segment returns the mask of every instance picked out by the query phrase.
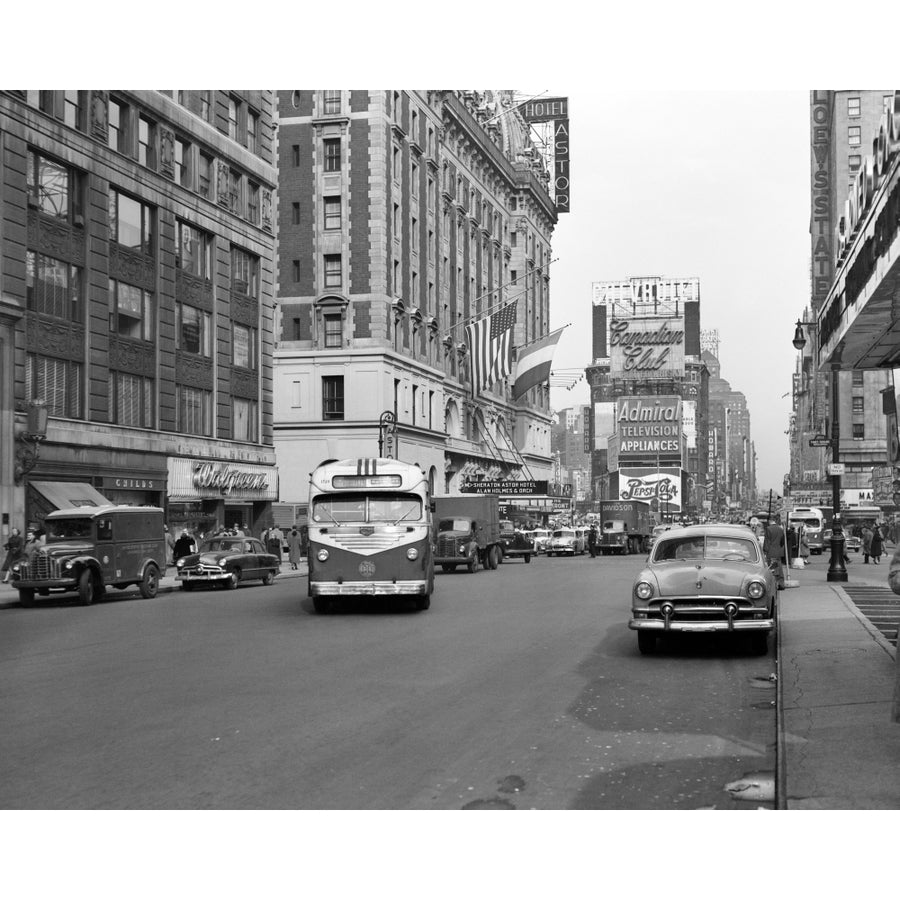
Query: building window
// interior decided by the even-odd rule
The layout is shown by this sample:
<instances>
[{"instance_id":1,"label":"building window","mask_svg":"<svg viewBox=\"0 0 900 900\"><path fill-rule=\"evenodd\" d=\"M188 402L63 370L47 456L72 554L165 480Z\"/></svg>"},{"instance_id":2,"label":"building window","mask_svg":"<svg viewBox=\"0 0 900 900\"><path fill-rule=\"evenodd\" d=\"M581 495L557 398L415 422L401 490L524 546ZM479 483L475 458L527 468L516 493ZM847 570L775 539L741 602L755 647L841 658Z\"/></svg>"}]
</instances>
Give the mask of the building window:
<instances>
[{"instance_id":1,"label":"building window","mask_svg":"<svg viewBox=\"0 0 900 900\"><path fill-rule=\"evenodd\" d=\"M299 145L294 144L296 145L292 145L292 163L293 167L299 167L300 163L300 149Z\"/></svg>"},{"instance_id":2,"label":"building window","mask_svg":"<svg viewBox=\"0 0 900 900\"><path fill-rule=\"evenodd\" d=\"M341 227L341 198L338 196L326 196L323 201L324 211L324 230L339 230Z\"/></svg>"},{"instance_id":3,"label":"building window","mask_svg":"<svg viewBox=\"0 0 900 900\"><path fill-rule=\"evenodd\" d=\"M853 396L852 399L852 413L864 413L864 397L860 396Z\"/></svg>"},{"instance_id":4,"label":"building window","mask_svg":"<svg viewBox=\"0 0 900 900\"><path fill-rule=\"evenodd\" d=\"M299 225L301 220L300 205L299 201L292 203L292 225Z\"/></svg>"},{"instance_id":5,"label":"building window","mask_svg":"<svg viewBox=\"0 0 900 900\"><path fill-rule=\"evenodd\" d=\"M233 140L238 141L238 126L240 102L235 97L230 96L228 100L228 136Z\"/></svg>"},{"instance_id":6,"label":"building window","mask_svg":"<svg viewBox=\"0 0 900 900\"><path fill-rule=\"evenodd\" d=\"M111 189L109 197L109 209L110 239L122 246L149 255L153 255L153 234L151 208L147 205L122 193L115 189Z\"/></svg>"},{"instance_id":7,"label":"building window","mask_svg":"<svg viewBox=\"0 0 900 900\"><path fill-rule=\"evenodd\" d=\"M243 178L240 172L233 169L229 169L228 180L228 194L227 199L228 209L239 216L242 212L242 196Z\"/></svg>"},{"instance_id":8,"label":"building window","mask_svg":"<svg viewBox=\"0 0 900 900\"><path fill-rule=\"evenodd\" d=\"M111 149L124 154L128 154L128 127L129 109L128 105L115 99L110 99L108 106L108 145Z\"/></svg>"},{"instance_id":9,"label":"building window","mask_svg":"<svg viewBox=\"0 0 900 900\"><path fill-rule=\"evenodd\" d=\"M323 92L324 98L323 106L325 115L339 114L341 111L341 90L327 90Z\"/></svg>"},{"instance_id":10,"label":"building window","mask_svg":"<svg viewBox=\"0 0 900 900\"><path fill-rule=\"evenodd\" d=\"M181 220L176 220L176 267L187 273L209 280L212 274L212 239L211 235Z\"/></svg>"},{"instance_id":11,"label":"building window","mask_svg":"<svg viewBox=\"0 0 900 900\"><path fill-rule=\"evenodd\" d=\"M71 361L45 357L28 353L25 362L25 400L30 401L40 398L45 401L49 415L76 418L82 417L82 365Z\"/></svg>"},{"instance_id":12,"label":"building window","mask_svg":"<svg viewBox=\"0 0 900 900\"><path fill-rule=\"evenodd\" d=\"M109 379L111 422L118 425L135 427L152 428L154 424L153 419L153 383L151 379L124 372L109 371Z\"/></svg>"},{"instance_id":13,"label":"building window","mask_svg":"<svg viewBox=\"0 0 900 900\"><path fill-rule=\"evenodd\" d=\"M255 370L257 366L257 332L255 328L233 323L233 353L232 362L234 366Z\"/></svg>"},{"instance_id":14,"label":"building window","mask_svg":"<svg viewBox=\"0 0 900 900\"><path fill-rule=\"evenodd\" d=\"M401 152L399 147L394 146L392 152L392 169L393 179L399 182L401 175L400 165L401 163Z\"/></svg>"},{"instance_id":15,"label":"building window","mask_svg":"<svg viewBox=\"0 0 900 900\"><path fill-rule=\"evenodd\" d=\"M206 154L200 151L198 159L198 193L205 198L212 199L211 187L212 181L211 174L213 167L213 158Z\"/></svg>"},{"instance_id":16,"label":"building window","mask_svg":"<svg viewBox=\"0 0 900 900\"><path fill-rule=\"evenodd\" d=\"M301 271L300 260L292 260L292 279L294 283L299 282L301 277Z\"/></svg>"},{"instance_id":17,"label":"building window","mask_svg":"<svg viewBox=\"0 0 900 900\"><path fill-rule=\"evenodd\" d=\"M328 313L324 315L325 348L341 348L343 344L343 337L342 333L343 323L343 317L341 313Z\"/></svg>"},{"instance_id":18,"label":"building window","mask_svg":"<svg viewBox=\"0 0 900 900\"><path fill-rule=\"evenodd\" d=\"M75 129L80 130L84 130L84 119L83 92L76 90L66 90L64 93L64 114L63 118L66 125Z\"/></svg>"},{"instance_id":19,"label":"building window","mask_svg":"<svg viewBox=\"0 0 900 900\"><path fill-rule=\"evenodd\" d=\"M176 303L176 348L186 353L211 358L211 314L182 303Z\"/></svg>"},{"instance_id":20,"label":"building window","mask_svg":"<svg viewBox=\"0 0 900 900\"><path fill-rule=\"evenodd\" d=\"M248 182L247 203L247 218L249 222L256 225L260 225L260 210L259 199L260 189L259 185L252 182Z\"/></svg>"},{"instance_id":21,"label":"building window","mask_svg":"<svg viewBox=\"0 0 900 900\"><path fill-rule=\"evenodd\" d=\"M865 427L864 423L853 423L852 429L852 436L854 440L861 440L865 439Z\"/></svg>"},{"instance_id":22,"label":"building window","mask_svg":"<svg viewBox=\"0 0 900 900\"><path fill-rule=\"evenodd\" d=\"M212 91L207 90L199 91L200 95L200 115L203 120L208 122L212 122Z\"/></svg>"},{"instance_id":23,"label":"building window","mask_svg":"<svg viewBox=\"0 0 900 900\"><path fill-rule=\"evenodd\" d=\"M30 205L36 206L42 213L68 221L74 221L76 216L81 216L80 187L80 179L77 173L63 164L48 158L32 150L28 150L26 183Z\"/></svg>"},{"instance_id":24,"label":"building window","mask_svg":"<svg viewBox=\"0 0 900 900\"><path fill-rule=\"evenodd\" d=\"M232 438L239 441L256 442L258 438L258 405L256 401L240 398L233 398L233 431Z\"/></svg>"},{"instance_id":25,"label":"building window","mask_svg":"<svg viewBox=\"0 0 900 900\"><path fill-rule=\"evenodd\" d=\"M232 246L232 281L231 292L254 298L258 298L259 288L259 257L255 256L240 248Z\"/></svg>"},{"instance_id":26,"label":"building window","mask_svg":"<svg viewBox=\"0 0 900 900\"><path fill-rule=\"evenodd\" d=\"M82 321L82 269L71 264L28 250L26 254L26 295L28 308L40 313L75 322Z\"/></svg>"},{"instance_id":27,"label":"building window","mask_svg":"<svg viewBox=\"0 0 900 900\"><path fill-rule=\"evenodd\" d=\"M340 289L342 285L341 256L337 254L324 255L324 287L327 289Z\"/></svg>"},{"instance_id":28,"label":"building window","mask_svg":"<svg viewBox=\"0 0 900 900\"><path fill-rule=\"evenodd\" d=\"M259 116L254 112L248 109L247 118L247 147L253 154L258 154L259 150Z\"/></svg>"},{"instance_id":29,"label":"building window","mask_svg":"<svg viewBox=\"0 0 900 900\"><path fill-rule=\"evenodd\" d=\"M417 218L412 217L411 228L411 250L414 252L418 252L419 246L419 240L418 233L419 231Z\"/></svg>"},{"instance_id":30,"label":"building window","mask_svg":"<svg viewBox=\"0 0 900 900\"><path fill-rule=\"evenodd\" d=\"M140 164L152 169L156 170L156 124L144 116L140 116L138 130L138 160Z\"/></svg>"},{"instance_id":31,"label":"building window","mask_svg":"<svg viewBox=\"0 0 900 900\"><path fill-rule=\"evenodd\" d=\"M849 168L852 170L857 170L861 165L861 155L849 155L848 160Z\"/></svg>"},{"instance_id":32,"label":"building window","mask_svg":"<svg viewBox=\"0 0 900 900\"><path fill-rule=\"evenodd\" d=\"M864 372L861 370L852 370L852 386L864 386Z\"/></svg>"},{"instance_id":33,"label":"building window","mask_svg":"<svg viewBox=\"0 0 900 900\"><path fill-rule=\"evenodd\" d=\"M182 433L206 436L211 436L212 432L211 424L212 392L182 385L177 388L177 412L178 428Z\"/></svg>"},{"instance_id":34,"label":"building window","mask_svg":"<svg viewBox=\"0 0 900 900\"><path fill-rule=\"evenodd\" d=\"M174 144L175 179L176 183L186 188L191 188L191 144L180 138L176 138Z\"/></svg>"},{"instance_id":35,"label":"building window","mask_svg":"<svg viewBox=\"0 0 900 900\"><path fill-rule=\"evenodd\" d=\"M893 97L892 93L887 95L883 95L883 111L886 112L891 110L893 105Z\"/></svg>"},{"instance_id":36,"label":"building window","mask_svg":"<svg viewBox=\"0 0 900 900\"><path fill-rule=\"evenodd\" d=\"M344 420L344 376L322 376L323 420Z\"/></svg>"},{"instance_id":37,"label":"building window","mask_svg":"<svg viewBox=\"0 0 900 900\"><path fill-rule=\"evenodd\" d=\"M339 172L341 169L341 144L340 139L326 139L323 141L324 147L324 172Z\"/></svg>"},{"instance_id":38,"label":"building window","mask_svg":"<svg viewBox=\"0 0 900 900\"><path fill-rule=\"evenodd\" d=\"M153 341L155 332L154 323L153 296L150 292L126 283L110 279L109 284L110 307L109 322L109 330L122 336L138 340Z\"/></svg>"},{"instance_id":39,"label":"building window","mask_svg":"<svg viewBox=\"0 0 900 900\"><path fill-rule=\"evenodd\" d=\"M860 106L860 97L852 97L848 99L848 117L859 117L861 113Z\"/></svg>"},{"instance_id":40,"label":"building window","mask_svg":"<svg viewBox=\"0 0 900 900\"><path fill-rule=\"evenodd\" d=\"M861 143L861 126L848 126L848 138L850 146L859 146Z\"/></svg>"}]
</instances>

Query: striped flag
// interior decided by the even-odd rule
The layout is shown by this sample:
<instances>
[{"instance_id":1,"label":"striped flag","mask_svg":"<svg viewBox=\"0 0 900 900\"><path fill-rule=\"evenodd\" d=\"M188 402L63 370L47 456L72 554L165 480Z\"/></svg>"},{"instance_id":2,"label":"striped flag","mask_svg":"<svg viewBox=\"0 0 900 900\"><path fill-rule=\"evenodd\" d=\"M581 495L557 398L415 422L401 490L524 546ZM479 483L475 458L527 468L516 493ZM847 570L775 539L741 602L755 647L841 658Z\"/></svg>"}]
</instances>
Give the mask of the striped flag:
<instances>
[{"instance_id":1,"label":"striped flag","mask_svg":"<svg viewBox=\"0 0 900 900\"><path fill-rule=\"evenodd\" d=\"M512 370L512 345L513 329L516 319L516 299L497 311L465 327L471 363L471 372L473 393L479 393L499 379L510 375Z\"/></svg>"},{"instance_id":2,"label":"striped flag","mask_svg":"<svg viewBox=\"0 0 900 900\"><path fill-rule=\"evenodd\" d=\"M544 382L549 378L553 356L556 345L562 334L564 328L560 328L527 346L521 349L518 355L515 380L513 391L513 400L517 399L531 388Z\"/></svg>"}]
</instances>

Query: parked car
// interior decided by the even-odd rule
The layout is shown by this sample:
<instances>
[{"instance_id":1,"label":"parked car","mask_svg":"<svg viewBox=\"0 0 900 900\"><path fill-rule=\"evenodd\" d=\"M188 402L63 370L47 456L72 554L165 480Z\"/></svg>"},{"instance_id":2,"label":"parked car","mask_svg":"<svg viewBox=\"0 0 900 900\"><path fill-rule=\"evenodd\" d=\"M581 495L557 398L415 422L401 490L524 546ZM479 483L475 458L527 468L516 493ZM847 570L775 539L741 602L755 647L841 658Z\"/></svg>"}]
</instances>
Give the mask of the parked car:
<instances>
[{"instance_id":1,"label":"parked car","mask_svg":"<svg viewBox=\"0 0 900 900\"><path fill-rule=\"evenodd\" d=\"M280 560L276 555L269 553L259 539L244 537L212 537L202 542L197 553L176 559L176 579L181 580L183 590L192 590L197 584L213 584L229 589L235 589L242 581L261 580L264 585L271 585L280 570Z\"/></svg>"},{"instance_id":2,"label":"parked car","mask_svg":"<svg viewBox=\"0 0 900 900\"><path fill-rule=\"evenodd\" d=\"M584 554L586 545L586 537L584 529L578 528L563 528L553 530L547 552L547 556L555 556Z\"/></svg>"},{"instance_id":3,"label":"parked car","mask_svg":"<svg viewBox=\"0 0 900 900\"><path fill-rule=\"evenodd\" d=\"M680 632L707 633L747 633L757 653L766 653L769 633L774 630L777 587L773 573L767 566L755 535L748 527L732 525L700 525L671 530L659 536L645 567L635 579L632 590L632 617L627 626L637 632L639 651L645 654L654 652L658 636Z\"/></svg>"},{"instance_id":4,"label":"parked car","mask_svg":"<svg viewBox=\"0 0 900 900\"><path fill-rule=\"evenodd\" d=\"M846 530L843 530L845 545L845 552L853 551L859 553L862 547L862 541L860 537L852 534ZM830 553L830 544L832 536L832 529L828 528L823 533L823 544L825 552Z\"/></svg>"},{"instance_id":5,"label":"parked car","mask_svg":"<svg viewBox=\"0 0 900 900\"><path fill-rule=\"evenodd\" d=\"M502 559L513 558L523 558L525 563L530 563L534 550L534 543L531 537L526 533L516 529L508 521L500 521L500 545L502 552Z\"/></svg>"}]
</instances>

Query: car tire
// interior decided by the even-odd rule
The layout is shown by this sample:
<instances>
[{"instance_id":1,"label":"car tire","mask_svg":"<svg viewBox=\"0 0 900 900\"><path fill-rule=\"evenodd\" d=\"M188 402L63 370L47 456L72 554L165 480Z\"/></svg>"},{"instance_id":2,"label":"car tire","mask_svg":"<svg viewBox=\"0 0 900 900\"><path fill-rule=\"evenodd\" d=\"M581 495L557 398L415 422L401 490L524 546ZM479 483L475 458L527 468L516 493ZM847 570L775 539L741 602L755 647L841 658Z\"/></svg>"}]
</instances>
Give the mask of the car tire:
<instances>
[{"instance_id":1,"label":"car tire","mask_svg":"<svg viewBox=\"0 0 900 900\"><path fill-rule=\"evenodd\" d=\"M224 584L226 590L235 590L238 586L241 580L241 569L234 569L230 574Z\"/></svg>"},{"instance_id":2,"label":"car tire","mask_svg":"<svg viewBox=\"0 0 900 900\"><path fill-rule=\"evenodd\" d=\"M195 586L192 582L182 582L181 590L186 591L192 591Z\"/></svg>"},{"instance_id":3,"label":"car tire","mask_svg":"<svg viewBox=\"0 0 900 900\"><path fill-rule=\"evenodd\" d=\"M455 572L457 566L454 564L448 564L444 563L446 564L441 564L442 571L445 573L450 573Z\"/></svg>"},{"instance_id":4,"label":"car tire","mask_svg":"<svg viewBox=\"0 0 900 900\"><path fill-rule=\"evenodd\" d=\"M478 562L478 556L477 551L467 563L467 571L471 574L477 572Z\"/></svg>"},{"instance_id":5,"label":"car tire","mask_svg":"<svg viewBox=\"0 0 900 900\"><path fill-rule=\"evenodd\" d=\"M768 654L768 632L755 632L750 634L750 642L751 652L756 655L762 656Z\"/></svg>"},{"instance_id":6,"label":"car tire","mask_svg":"<svg viewBox=\"0 0 900 900\"><path fill-rule=\"evenodd\" d=\"M262 584L265 586L270 586L274 583L276 575L275 571L273 570L266 573L262 580Z\"/></svg>"},{"instance_id":7,"label":"car tire","mask_svg":"<svg viewBox=\"0 0 900 900\"><path fill-rule=\"evenodd\" d=\"M18 588L19 597L19 601L22 606L27 607L34 605L34 598L35 592L33 588Z\"/></svg>"},{"instance_id":8,"label":"car tire","mask_svg":"<svg viewBox=\"0 0 900 900\"><path fill-rule=\"evenodd\" d=\"M96 581L93 572L86 568L81 574L78 581L78 595L81 605L91 605L98 596L98 592L96 586Z\"/></svg>"},{"instance_id":9,"label":"car tire","mask_svg":"<svg viewBox=\"0 0 900 900\"><path fill-rule=\"evenodd\" d=\"M503 563L505 555L501 549L497 547L493 547L491 555L491 568L496 569Z\"/></svg>"},{"instance_id":10,"label":"car tire","mask_svg":"<svg viewBox=\"0 0 900 900\"><path fill-rule=\"evenodd\" d=\"M524 557L524 562L528 565L531 561L531 555L529 554L525 554Z\"/></svg>"},{"instance_id":11,"label":"car tire","mask_svg":"<svg viewBox=\"0 0 900 900\"><path fill-rule=\"evenodd\" d=\"M427 595L417 597L415 600L415 607L417 611L425 611L429 609L431 604L431 594L425 594Z\"/></svg>"},{"instance_id":12,"label":"car tire","mask_svg":"<svg viewBox=\"0 0 900 900\"><path fill-rule=\"evenodd\" d=\"M648 631L638 631L637 635L639 652L643 655L649 655L655 653L657 639L656 635Z\"/></svg>"},{"instance_id":13,"label":"car tire","mask_svg":"<svg viewBox=\"0 0 900 900\"><path fill-rule=\"evenodd\" d=\"M145 568L142 578L138 586L141 596L146 599L151 599L157 596L159 585L159 570L155 564L148 564Z\"/></svg>"},{"instance_id":14,"label":"car tire","mask_svg":"<svg viewBox=\"0 0 900 900\"><path fill-rule=\"evenodd\" d=\"M330 613L332 609L332 606L330 598L319 596L313 598L313 606L317 615L326 615Z\"/></svg>"}]
</instances>

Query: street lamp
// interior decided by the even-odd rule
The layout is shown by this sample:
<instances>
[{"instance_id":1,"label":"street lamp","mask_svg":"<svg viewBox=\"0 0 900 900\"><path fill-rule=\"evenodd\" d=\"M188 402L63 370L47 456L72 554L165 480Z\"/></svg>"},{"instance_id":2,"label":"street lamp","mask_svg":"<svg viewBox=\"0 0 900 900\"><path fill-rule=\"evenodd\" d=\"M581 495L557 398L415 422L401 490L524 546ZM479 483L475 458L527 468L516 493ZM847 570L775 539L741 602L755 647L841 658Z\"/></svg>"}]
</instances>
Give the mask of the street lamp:
<instances>
[{"instance_id":1,"label":"street lamp","mask_svg":"<svg viewBox=\"0 0 900 900\"><path fill-rule=\"evenodd\" d=\"M845 540L841 524L840 508L841 478L839 471L839 440L840 436L839 417L839 367L833 366L831 372L831 396L832 418L831 440L832 452L832 507L833 511L831 545L831 556L827 573L827 582L844 582L848 580L846 567L844 562L845 548ZM798 318L792 343L796 349L802 351L806 344L806 340L803 330L803 324Z\"/></svg>"}]
</instances>

